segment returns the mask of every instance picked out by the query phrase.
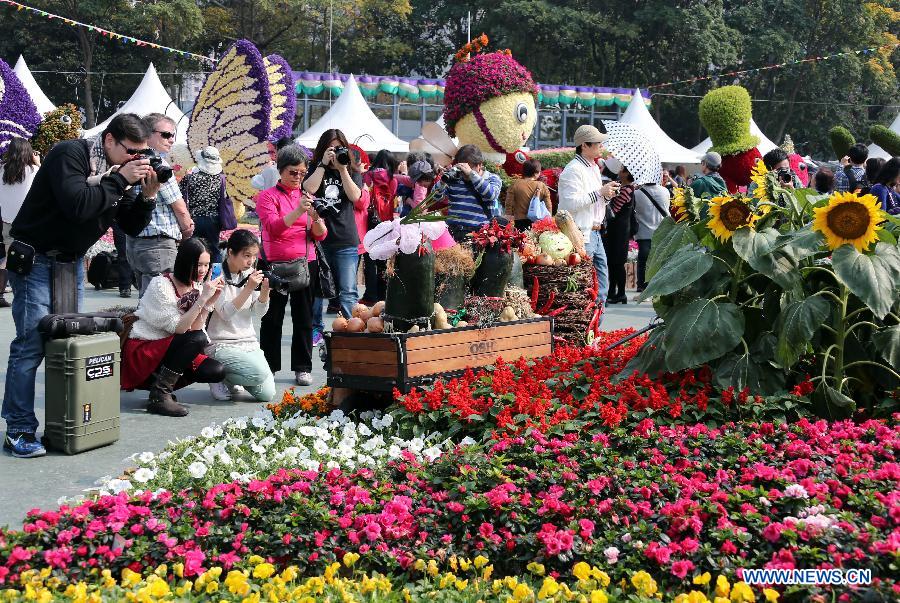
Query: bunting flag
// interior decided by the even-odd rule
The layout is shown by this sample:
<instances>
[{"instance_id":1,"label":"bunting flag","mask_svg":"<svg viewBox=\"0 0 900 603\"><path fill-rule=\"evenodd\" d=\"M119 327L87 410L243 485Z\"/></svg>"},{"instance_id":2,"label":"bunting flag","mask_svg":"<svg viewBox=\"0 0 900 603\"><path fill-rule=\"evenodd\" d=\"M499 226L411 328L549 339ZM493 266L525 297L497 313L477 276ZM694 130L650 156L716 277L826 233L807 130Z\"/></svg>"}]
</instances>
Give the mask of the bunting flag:
<instances>
[{"instance_id":1,"label":"bunting flag","mask_svg":"<svg viewBox=\"0 0 900 603\"><path fill-rule=\"evenodd\" d=\"M847 56L862 55L869 55L878 51L897 48L900 43L892 43L853 51L842 52L824 56L820 56L808 57L803 59L754 68L720 73L705 76L701 76L669 82L647 86L648 89L653 89L672 86L680 84L701 82L723 77L732 77L747 74L753 74L770 70L784 68L806 63L818 62Z\"/></svg>"},{"instance_id":2,"label":"bunting flag","mask_svg":"<svg viewBox=\"0 0 900 603\"><path fill-rule=\"evenodd\" d=\"M38 9L10 0L0 0L0 4L4 4L15 7L17 11L26 11L51 20L58 20L71 27L83 27L92 32L96 32L105 37L125 43L130 43L140 47L146 47L160 50L187 58L192 58L212 64L216 64L216 59L147 41L101 28L94 25L84 23Z\"/></svg>"}]
</instances>

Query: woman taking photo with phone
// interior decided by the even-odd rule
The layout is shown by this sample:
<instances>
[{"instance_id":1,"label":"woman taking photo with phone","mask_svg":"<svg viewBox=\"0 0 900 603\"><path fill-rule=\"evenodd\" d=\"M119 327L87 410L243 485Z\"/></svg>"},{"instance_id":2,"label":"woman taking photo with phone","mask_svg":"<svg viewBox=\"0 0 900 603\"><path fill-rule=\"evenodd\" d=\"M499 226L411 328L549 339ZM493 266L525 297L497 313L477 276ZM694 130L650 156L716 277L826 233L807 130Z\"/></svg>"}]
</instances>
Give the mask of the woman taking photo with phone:
<instances>
[{"instance_id":1,"label":"woman taking photo with phone","mask_svg":"<svg viewBox=\"0 0 900 603\"><path fill-rule=\"evenodd\" d=\"M270 402L276 393L274 378L259 344L253 322L253 317L263 317L268 310L270 295L269 281L256 266L259 250L259 242L249 230L237 229L230 235L227 245L226 258L221 267L224 286L217 300L207 328L210 343L205 352L224 366L226 374L222 382L210 384L211 395L217 400L229 400L246 390L256 402Z\"/></svg>"},{"instance_id":2,"label":"woman taking photo with phone","mask_svg":"<svg viewBox=\"0 0 900 603\"><path fill-rule=\"evenodd\" d=\"M364 206L361 193L363 183L361 174L351 169L352 159L346 137L339 129L329 129L322 134L313 155L312 168L303 183L303 190L317 198L318 212L325 221L328 232L322 246L328 262L333 271L342 313L346 319L351 316L353 306L358 302L357 284L358 252L359 240L354 213L355 208L362 210Z\"/></svg>"},{"instance_id":3,"label":"woman taking photo with phone","mask_svg":"<svg viewBox=\"0 0 900 603\"><path fill-rule=\"evenodd\" d=\"M301 185L307 174L308 165L306 156L298 146L291 145L281 149L277 154L278 184L258 195L256 209L259 218L265 259L273 263L305 260L308 266L309 286L292 292L272 291L268 310L261 320L260 345L272 374L281 370L281 338L285 309L290 299L293 330L291 349L291 367L298 385L311 385L314 285L319 275L314 241L323 241L329 233L325 223L313 206L310 196L301 190ZM352 208L348 213L355 238L356 229Z\"/></svg>"}]
</instances>

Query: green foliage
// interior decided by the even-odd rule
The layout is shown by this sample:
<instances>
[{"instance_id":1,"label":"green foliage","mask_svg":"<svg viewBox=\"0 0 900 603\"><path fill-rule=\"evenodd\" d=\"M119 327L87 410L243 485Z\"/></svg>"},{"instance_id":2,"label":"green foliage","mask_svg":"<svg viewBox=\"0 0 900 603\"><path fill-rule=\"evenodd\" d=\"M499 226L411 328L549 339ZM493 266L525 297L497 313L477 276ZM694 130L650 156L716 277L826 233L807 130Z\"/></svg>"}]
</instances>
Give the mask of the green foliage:
<instances>
[{"instance_id":1,"label":"green foliage","mask_svg":"<svg viewBox=\"0 0 900 603\"><path fill-rule=\"evenodd\" d=\"M709 149L724 155L731 155L745 151L759 144L759 138L751 134L749 126L752 115L750 96L746 89L740 86L727 86L710 91L700 102L699 109L700 119L709 134L714 145Z\"/></svg>"},{"instance_id":2,"label":"green foliage","mask_svg":"<svg viewBox=\"0 0 900 603\"><path fill-rule=\"evenodd\" d=\"M829 130L829 138L832 149L838 159L845 157L848 153L850 148L857 142L851 132L845 126L835 126Z\"/></svg>"},{"instance_id":3,"label":"green foliage","mask_svg":"<svg viewBox=\"0 0 900 603\"><path fill-rule=\"evenodd\" d=\"M563 168L574 158L575 154L574 150L569 151L534 151L530 153L531 157L540 161L543 169L556 168Z\"/></svg>"},{"instance_id":4,"label":"green foliage","mask_svg":"<svg viewBox=\"0 0 900 603\"><path fill-rule=\"evenodd\" d=\"M874 125L869 130L869 136L875 144L879 146L892 156L900 156L900 135L887 127L882 125Z\"/></svg>"}]
</instances>

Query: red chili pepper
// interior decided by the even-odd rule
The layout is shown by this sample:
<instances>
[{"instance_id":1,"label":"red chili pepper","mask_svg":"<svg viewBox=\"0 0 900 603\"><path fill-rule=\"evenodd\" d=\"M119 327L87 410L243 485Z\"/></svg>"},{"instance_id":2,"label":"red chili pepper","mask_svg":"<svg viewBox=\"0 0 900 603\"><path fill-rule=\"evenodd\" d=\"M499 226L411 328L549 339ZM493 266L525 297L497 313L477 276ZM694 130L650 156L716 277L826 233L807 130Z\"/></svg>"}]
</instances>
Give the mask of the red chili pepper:
<instances>
[{"instance_id":1,"label":"red chili pepper","mask_svg":"<svg viewBox=\"0 0 900 603\"><path fill-rule=\"evenodd\" d=\"M554 317L558 315L564 311L568 308L568 305L564 305L560 307L551 311L547 314L547 316Z\"/></svg>"},{"instance_id":2,"label":"red chili pepper","mask_svg":"<svg viewBox=\"0 0 900 603\"><path fill-rule=\"evenodd\" d=\"M554 301L556 297L556 291L551 291L547 302L540 308L536 312L537 314L544 315L551 308Z\"/></svg>"},{"instance_id":3,"label":"red chili pepper","mask_svg":"<svg viewBox=\"0 0 900 603\"><path fill-rule=\"evenodd\" d=\"M597 316L597 320L594 326L594 333L595 337L599 337L600 333L600 320L599 320L603 313L603 306L598 306L596 310Z\"/></svg>"},{"instance_id":4,"label":"red chili pepper","mask_svg":"<svg viewBox=\"0 0 900 603\"><path fill-rule=\"evenodd\" d=\"M538 277L534 275L531 296L531 307L533 312L536 312L539 290L539 284Z\"/></svg>"},{"instance_id":5,"label":"red chili pepper","mask_svg":"<svg viewBox=\"0 0 900 603\"><path fill-rule=\"evenodd\" d=\"M594 331L596 336L595 328L599 319L600 308L595 309L591 320L588 326L588 331L590 332Z\"/></svg>"}]
</instances>

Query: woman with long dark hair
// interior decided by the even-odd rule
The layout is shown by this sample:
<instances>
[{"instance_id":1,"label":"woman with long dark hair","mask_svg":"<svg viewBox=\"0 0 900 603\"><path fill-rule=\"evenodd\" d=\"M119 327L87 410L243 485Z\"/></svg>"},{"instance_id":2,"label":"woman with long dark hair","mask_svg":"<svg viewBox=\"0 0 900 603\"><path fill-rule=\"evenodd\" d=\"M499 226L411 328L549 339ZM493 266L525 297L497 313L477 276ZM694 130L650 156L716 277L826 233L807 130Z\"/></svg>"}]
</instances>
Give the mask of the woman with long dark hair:
<instances>
[{"instance_id":1,"label":"woman with long dark hair","mask_svg":"<svg viewBox=\"0 0 900 603\"><path fill-rule=\"evenodd\" d=\"M358 301L357 284L358 252L359 238L354 213L356 207L363 208L362 191L363 182L360 174L351 169L351 156L346 136L338 129L330 129L323 132L315 148L310 170L303 184L303 190L315 197L315 209L324 220L328 232L322 246L327 260L333 272L342 314L346 317L351 317L353 307Z\"/></svg>"},{"instance_id":2,"label":"woman with long dark hair","mask_svg":"<svg viewBox=\"0 0 900 603\"><path fill-rule=\"evenodd\" d=\"M33 151L30 141L20 138L12 138L6 150L0 158L0 205L0 214L2 214L2 241L9 242L11 225L17 214L29 190L40 165L39 155ZM10 307L10 303L4 297L7 281L6 261L5 256L0 261L0 308Z\"/></svg>"},{"instance_id":3,"label":"woman with long dark hair","mask_svg":"<svg viewBox=\"0 0 900 603\"><path fill-rule=\"evenodd\" d=\"M887 213L893 215L900 215L900 173L900 157L893 157L882 166L875 180L870 192L878 199L882 209Z\"/></svg>"},{"instance_id":4,"label":"woman with long dark hair","mask_svg":"<svg viewBox=\"0 0 900 603\"><path fill-rule=\"evenodd\" d=\"M632 175L623 165L618 173L618 180L621 186L617 195L608 204L608 220L606 230L603 236L603 240L607 255L610 279L609 291L607 297L607 304L627 304L626 285L626 273L625 266L629 243L633 235L632 230L632 219L635 209L634 191L636 187Z\"/></svg>"},{"instance_id":5,"label":"woman with long dark hair","mask_svg":"<svg viewBox=\"0 0 900 603\"><path fill-rule=\"evenodd\" d=\"M189 410L175 400L172 392L192 382L217 383L225 379L225 370L221 363L203 354L204 349L209 343L204 327L221 293L223 286L222 278L210 279L210 254L204 242L196 237L180 242L173 271L153 278L150 282L134 314L137 319L133 324L122 351L121 388L127 390L150 389L147 412L168 416L186 416Z\"/></svg>"}]
</instances>

